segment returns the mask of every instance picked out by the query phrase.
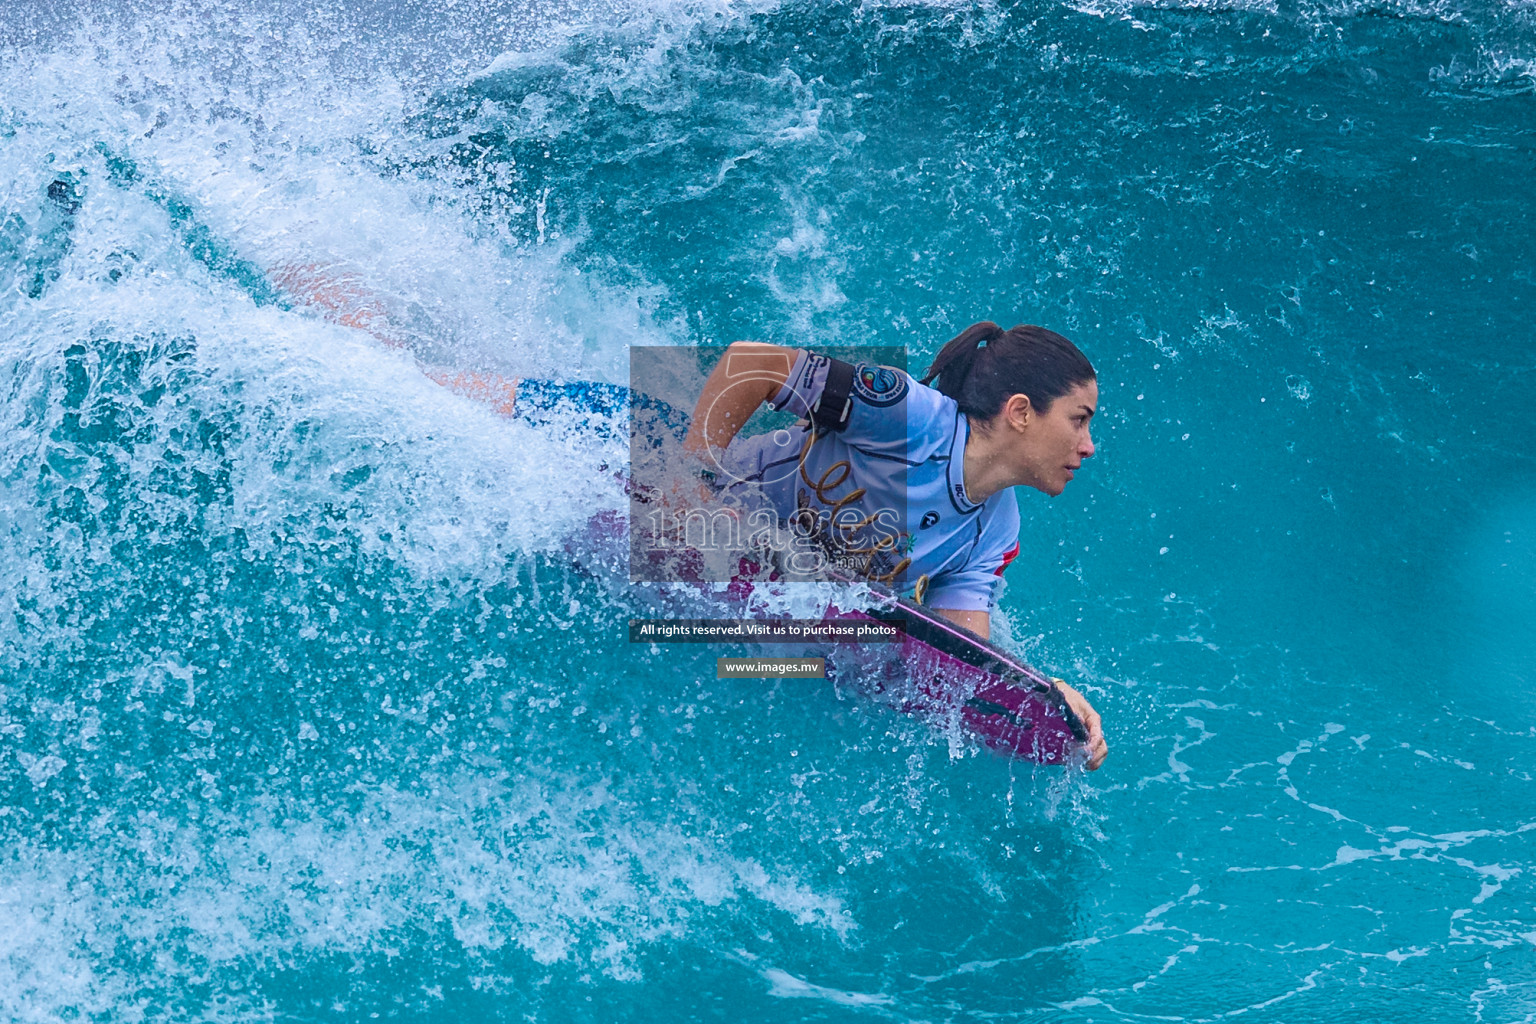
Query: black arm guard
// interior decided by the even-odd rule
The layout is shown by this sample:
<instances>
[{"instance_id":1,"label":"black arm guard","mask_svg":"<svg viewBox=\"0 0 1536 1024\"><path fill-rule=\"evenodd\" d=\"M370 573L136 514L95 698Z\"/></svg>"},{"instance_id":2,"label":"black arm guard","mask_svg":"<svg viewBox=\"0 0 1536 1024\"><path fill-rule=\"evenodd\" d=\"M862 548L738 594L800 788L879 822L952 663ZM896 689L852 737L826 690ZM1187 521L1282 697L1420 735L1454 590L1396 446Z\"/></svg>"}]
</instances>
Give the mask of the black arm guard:
<instances>
[{"instance_id":1,"label":"black arm guard","mask_svg":"<svg viewBox=\"0 0 1536 1024\"><path fill-rule=\"evenodd\" d=\"M819 398L811 410L810 418L818 433L843 430L847 425L851 409L851 394L855 368L852 364L836 359L830 359L824 387Z\"/></svg>"}]
</instances>

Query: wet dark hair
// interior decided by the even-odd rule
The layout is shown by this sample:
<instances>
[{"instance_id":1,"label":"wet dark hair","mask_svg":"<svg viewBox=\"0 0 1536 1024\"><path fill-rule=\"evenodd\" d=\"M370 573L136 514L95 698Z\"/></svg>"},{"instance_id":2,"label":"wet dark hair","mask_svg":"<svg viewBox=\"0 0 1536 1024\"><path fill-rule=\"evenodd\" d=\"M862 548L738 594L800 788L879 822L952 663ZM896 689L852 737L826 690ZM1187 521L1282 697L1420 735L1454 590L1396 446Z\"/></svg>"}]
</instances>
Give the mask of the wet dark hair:
<instances>
[{"instance_id":1,"label":"wet dark hair","mask_svg":"<svg viewBox=\"0 0 1536 1024\"><path fill-rule=\"evenodd\" d=\"M1006 331L994 322L984 321L971 325L941 349L922 380L925 385L936 378L935 388L957 402L961 411L974 420L990 420L998 414L1011 395L1021 393L1028 397L1032 407L1043 414L1055 400L1079 386L1097 378L1092 364L1072 342L1056 333L1034 325L1018 325Z\"/></svg>"}]
</instances>

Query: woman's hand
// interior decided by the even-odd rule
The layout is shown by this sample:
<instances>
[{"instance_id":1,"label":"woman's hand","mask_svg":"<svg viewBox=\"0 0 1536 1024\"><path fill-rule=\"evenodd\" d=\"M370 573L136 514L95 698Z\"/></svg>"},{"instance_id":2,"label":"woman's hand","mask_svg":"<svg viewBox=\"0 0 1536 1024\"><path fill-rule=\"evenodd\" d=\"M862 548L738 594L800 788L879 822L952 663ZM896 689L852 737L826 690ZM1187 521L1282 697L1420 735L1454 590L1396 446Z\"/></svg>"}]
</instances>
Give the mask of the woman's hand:
<instances>
[{"instance_id":1,"label":"woman's hand","mask_svg":"<svg viewBox=\"0 0 1536 1024\"><path fill-rule=\"evenodd\" d=\"M1103 736L1100 716L1080 693L1057 677L1054 682L1070 707L1077 715L1088 732L1088 738L1084 745L1087 770L1097 770L1107 755L1107 744ZM987 640L990 635L990 614L985 611L969 611L934 607L933 611Z\"/></svg>"},{"instance_id":2,"label":"woman's hand","mask_svg":"<svg viewBox=\"0 0 1536 1024\"><path fill-rule=\"evenodd\" d=\"M1088 732L1088 738L1083 745L1086 756L1085 768L1091 771L1099 768L1107 755L1107 744L1103 736L1100 716L1078 691L1060 679L1054 679L1058 689L1071 709L1075 712Z\"/></svg>"}]
</instances>

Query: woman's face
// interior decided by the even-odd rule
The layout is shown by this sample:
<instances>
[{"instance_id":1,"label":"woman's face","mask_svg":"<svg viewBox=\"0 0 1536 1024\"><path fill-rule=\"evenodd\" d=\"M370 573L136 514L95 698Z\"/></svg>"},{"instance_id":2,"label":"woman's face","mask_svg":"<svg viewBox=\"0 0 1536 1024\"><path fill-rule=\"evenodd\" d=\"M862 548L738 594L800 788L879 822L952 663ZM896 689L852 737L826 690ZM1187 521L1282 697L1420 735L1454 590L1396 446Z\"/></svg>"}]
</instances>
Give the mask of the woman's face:
<instances>
[{"instance_id":1,"label":"woman's face","mask_svg":"<svg viewBox=\"0 0 1536 1024\"><path fill-rule=\"evenodd\" d=\"M1083 460L1092 456L1096 450L1088 428L1098 403L1097 382L1090 380L1056 399L1044 412L1032 411L1020 439L1020 456L1027 484L1052 496L1059 495L1080 467Z\"/></svg>"}]
</instances>

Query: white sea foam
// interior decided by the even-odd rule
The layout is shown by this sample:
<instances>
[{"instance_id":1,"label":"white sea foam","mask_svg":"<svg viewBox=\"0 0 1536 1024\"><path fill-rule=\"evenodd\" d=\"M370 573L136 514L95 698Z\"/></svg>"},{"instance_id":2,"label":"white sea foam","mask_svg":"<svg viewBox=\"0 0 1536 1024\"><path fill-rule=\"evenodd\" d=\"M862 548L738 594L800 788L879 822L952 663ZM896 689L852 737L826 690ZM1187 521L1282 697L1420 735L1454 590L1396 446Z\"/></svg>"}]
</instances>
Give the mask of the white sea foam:
<instances>
[{"instance_id":1,"label":"white sea foam","mask_svg":"<svg viewBox=\"0 0 1536 1024\"><path fill-rule=\"evenodd\" d=\"M352 811L340 815L264 798L213 816L196 828L126 809L101 821L101 839L89 849L69 851L31 845L0 869L0 903L11 906L13 926L0 939L0 1010L11 1020L49 1020L73 1010L91 1014L146 999L197 1012L175 988L174 974L198 964L217 968L242 962L255 946L298 967L338 955L387 958L392 950L430 935L429 947L484 963L518 955L540 965L566 964L623 979L637 978L637 958L646 948L706 929L714 911L732 917L744 901L779 910L805 926L843 936L854 926L840 900L677 828L650 820L602 783L581 786L568 779L500 783L474 778L430 778L418 792L385 787L358 795ZM111 966L111 950L143 950L161 969L135 980Z\"/></svg>"}]
</instances>

